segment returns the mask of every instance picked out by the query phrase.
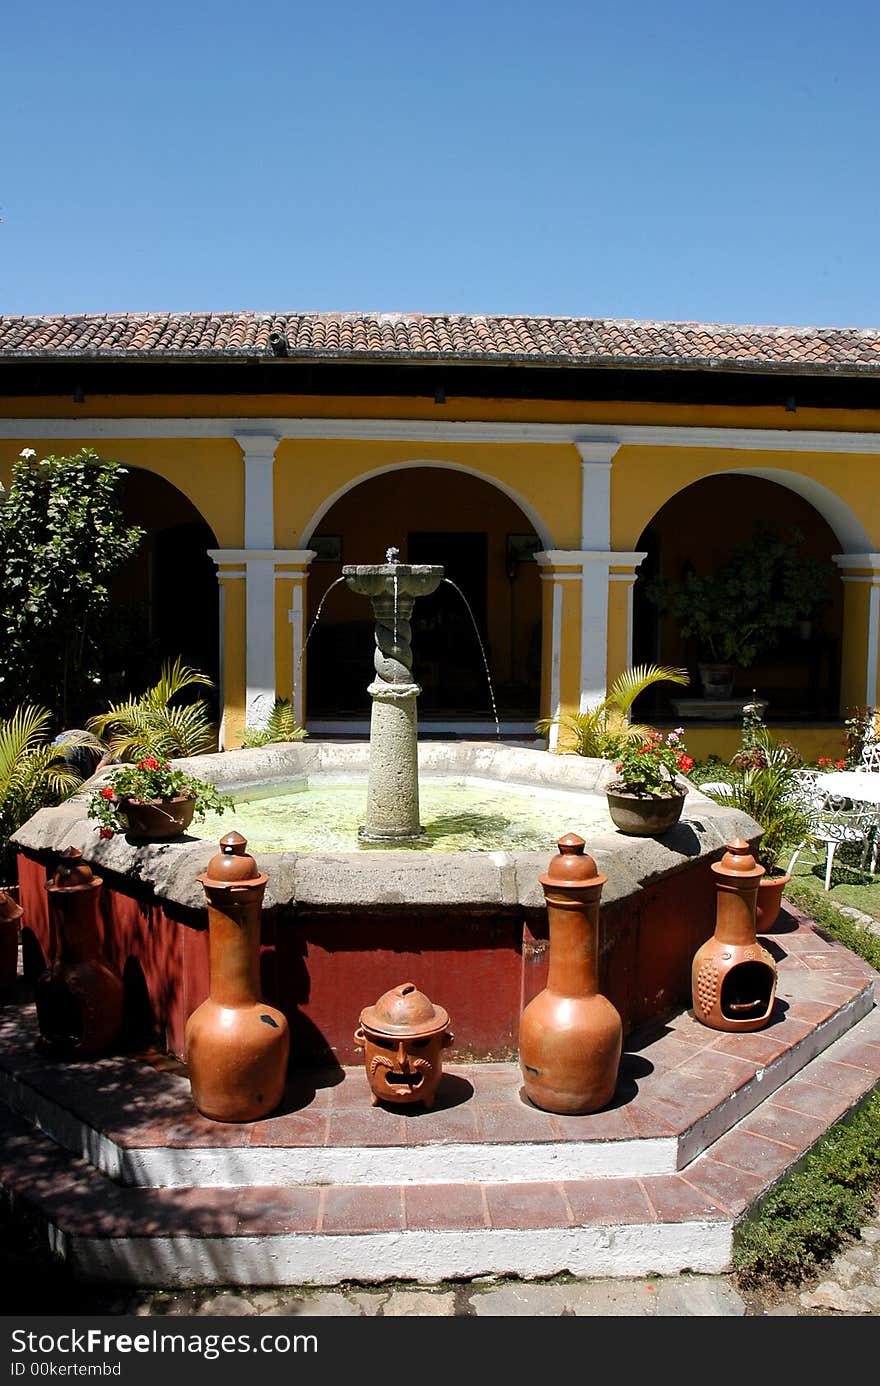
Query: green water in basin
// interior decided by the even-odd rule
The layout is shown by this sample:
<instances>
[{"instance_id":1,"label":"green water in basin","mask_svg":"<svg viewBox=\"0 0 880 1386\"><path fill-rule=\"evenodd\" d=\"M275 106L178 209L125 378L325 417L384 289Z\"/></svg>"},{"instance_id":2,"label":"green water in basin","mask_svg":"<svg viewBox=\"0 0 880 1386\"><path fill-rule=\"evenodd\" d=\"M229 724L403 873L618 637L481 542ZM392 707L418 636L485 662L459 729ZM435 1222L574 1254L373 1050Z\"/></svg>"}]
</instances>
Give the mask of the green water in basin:
<instances>
[{"instance_id":1,"label":"green water in basin","mask_svg":"<svg viewBox=\"0 0 880 1386\"><path fill-rule=\"evenodd\" d=\"M212 815L189 829L191 834L214 841L233 828L247 838L249 852L342 852L388 850L451 852L553 851L560 836L572 831L587 839L591 833L613 831L604 796L531 790L523 786L486 787L461 780L422 780L420 784L420 819L426 836L418 842L361 842L357 832L366 815L366 783L323 783L316 781L280 792L250 791L236 802L235 812Z\"/></svg>"}]
</instances>

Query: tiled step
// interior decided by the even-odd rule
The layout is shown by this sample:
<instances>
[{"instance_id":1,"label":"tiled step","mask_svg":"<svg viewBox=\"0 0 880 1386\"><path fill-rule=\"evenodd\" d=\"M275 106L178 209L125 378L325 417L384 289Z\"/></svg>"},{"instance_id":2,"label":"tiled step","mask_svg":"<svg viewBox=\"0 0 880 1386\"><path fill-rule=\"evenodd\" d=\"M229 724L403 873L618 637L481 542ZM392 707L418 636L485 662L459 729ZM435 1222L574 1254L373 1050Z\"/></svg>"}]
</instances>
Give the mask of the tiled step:
<instances>
[{"instance_id":1,"label":"tiled step","mask_svg":"<svg viewBox=\"0 0 880 1386\"><path fill-rule=\"evenodd\" d=\"M363 1067L293 1075L278 1115L250 1124L213 1124L195 1112L184 1070L165 1056L113 1056L92 1063L58 1064L41 1053L34 1012L25 990L0 1010L0 1182L11 1198L41 1219L54 1245L83 1276L139 1285L252 1284L334 1284L344 1280L439 1280L486 1275L635 1276L728 1270L736 1222L832 1124L851 1110L880 1080L880 1013L873 1004L877 974L790 909L771 940L780 973L773 1024L754 1034L719 1034L698 1024L688 1012L627 1039L615 1100L604 1112L568 1119L540 1111L522 1099L516 1065L447 1065L434 1110L372 1108Z\"/></svg>"},{"instance_id":2,"label":"tiled step","mask_svg":"<svg viewBox=\"0 0 880 1386\"><path fill-rule=\"evenodd\" d=\"M440 1280L489 1274L532 1277L567 1272L580 1277L722 1272L729 1269L734 1225L746 1209L792 1167L832 1123L848 1113L875 1085L880 1074L880 1013L875 1009L680 1172L643 1177L457 1182L144 1188L119 1185L9 1111L1 1115L0 1181L18 1203L27 1205L45 1221L53 1247L89 1278L144 1285L245 1284L334 1284L346 1280Z\"/></svg>"},{"instance_id":3,"label":"tiled step","mask_svg":"<svg viewBox=\"0 0 880 1386\"><path fill-rule=\"evenodd\" d=\"M25 1003L7 1007L0 1017L0 1100L120 1183L158 1187L338 1184L520 1183L611 1176L647 1177L679 1171L872 1010L874 973L864 962L791 915L788 929L769 942L778 955L777 1019L765 1031L722 1035L699 1024L688 1011L627 1039L614 1103L602 1112L576 1118L551 1115L522 1100L520 1068L512 1064L447 1064L434 1109L371 1107L364 1067L294 1074L278 1115L247 1124L214 1123L197 1114L184 1072L153 1068L137 1058L112 1057L90 1064L62 1065L40 1055L34 1007Z\"/></svg>"}]
</instances>

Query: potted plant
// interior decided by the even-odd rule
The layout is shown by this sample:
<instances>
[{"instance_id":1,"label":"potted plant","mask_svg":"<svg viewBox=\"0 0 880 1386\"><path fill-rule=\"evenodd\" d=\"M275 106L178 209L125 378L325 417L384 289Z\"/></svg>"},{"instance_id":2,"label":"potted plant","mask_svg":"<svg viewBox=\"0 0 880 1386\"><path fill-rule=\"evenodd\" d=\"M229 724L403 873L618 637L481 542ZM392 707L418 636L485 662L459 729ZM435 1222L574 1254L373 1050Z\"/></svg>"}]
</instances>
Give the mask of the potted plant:
<instances>
[{"instance_id":1,"label":"potted plant","mask_svg":"<svg viewBox=\"0 0 880 1386\"><path fill-rule=\"evenodd\" d=\"M687 774L695 763L685 750L682 727L664 735L659 731L650 728L646 736L626 743L616 764L617 778L605 786L610 817L620 831L630 835L649 836L664 832L679 820L687 792L687 785L678 780L679 773Z\"/></svg>"},{"instance_id":2,"label":"potted plant","mask_svg":"<svg viewBox=\"0 0 880 1386\"><path fill-rule=\"evenodd\" d=\"M758 890L757 927L763 933L773 927L779 915L783 894L790 877L783 864L797 845L810 839L810 816L804 793L802 763L798 753L790 743L773 739L762 722L754 704L745 704L742 746L725 769L723 787L707 788L705 793L726 805L743 811L761 825L764 834L754 852L755 859L766 869Z\"/></svg>"},{"instance_id":3,"label":"potted plant","mask_svg":"<svg viewBox=\"0 0 880 1386\"><path fill-rule=\"evenodd\" d=\"M646 584L645 593L661 612L674 620L683 639L696 642L698 667L704 696L713 700L731 696L737 668L745 669L778 644L782 634L815 617L828 600L833 566L813 556L800 554L803 535L793 528L785 537L759 527L750 538L737 546L721 566L710 573L687 572L679 583L660 576Z\"/></svg>"},{"instance_id":4,"label":"potted plant","mask_svg":"<svg viewBox=\"0 0 880 1386\"><path fill-rule=\"evenodd\" d=\"M201 820L209 813L234 808L231 797L220 793L215 786L172 767L170 763L151 755L137 762L110 770L90 797L87 814L98 822L101 838L110 838L117 832L127 831L130 836L147 840L172 838L181 835L194 819Z\"/></svg>"}]
</instances>

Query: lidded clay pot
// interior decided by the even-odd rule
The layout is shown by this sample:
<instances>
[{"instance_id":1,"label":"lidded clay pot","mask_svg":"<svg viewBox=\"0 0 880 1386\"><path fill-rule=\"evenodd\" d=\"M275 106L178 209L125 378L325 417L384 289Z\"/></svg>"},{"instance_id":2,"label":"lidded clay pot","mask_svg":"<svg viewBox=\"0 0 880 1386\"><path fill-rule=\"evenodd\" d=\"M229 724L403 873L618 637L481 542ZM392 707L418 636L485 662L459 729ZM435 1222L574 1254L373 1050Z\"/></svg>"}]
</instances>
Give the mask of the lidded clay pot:
<instances>
[{"instance_id":1,"label":"lidded clay pot","mask_svg":"<svg viewBox=\"0 0 880 1386\"><path fill-rule=\"evenodd\" d=\"M54 961L35 984L35 1004L42 1042L60 1058L92 1058L108 1051L118 1037L122 1027L124 992L121 978L103 957L102 936L96 912L103 879L94 875L77 847L67 848L46 887L55 949Z\"/></svg>"},{"instance_id":2,"label":"lidded clay pot","mask_svg":"<svg viewBox=\"0 0 880 1386\"><path fill-rule=\"evenodd\" d=\"M384 993L375 1004L362 1010L354 1037L355 1044L365 1050L365 1064L371 1089L371 1101L374 1106L383 1101L398 1104L420 1102L428 1109L433 1105L442 1070L442 1049L449 1046L454 1038L449 1029L449 1016L443 1008L435 1005L411 982L405 982Z\"/></svg>"},{"instance_id":3,"label":"lidded clay pot","mask_svg":"<svg viewBox=\"0 0 880 1386\"><path fill-rule=\"evenodd\" d=\"M260 872L253 857L246 853L247 840L235 831L220 839L220 850L197 879L202 883L208 902L210 976L209 995L188 1019L185 1031L186 1056L194 1103L202 1114L217 1121L251 1121L267 1115L279 1105L283 1094L289 1055L289 1026L283 1013L260 998L260 940L262 903L268 876Z\"/></svg>"},{"instance_id":4,"label":"lidded clay pot","mask_svg":"<svg viewBox=\"0 0 880 1386\"><path fill-rule=\"evenodd\" d=\"M520 1022L519 1044L524 1093L538 1107L558 1114L586 1114L603 1108L614 1095L622 1046L622 1023L618 1011L598 989L598 942L600 895L607 878L599 873L592 857L585 853L585 841L572 832L558 840L559 854L550 861L547 872L539 878L547 905L549 925L549 964L547 986L524 1007Z\"/></svg>"}]
</instances>

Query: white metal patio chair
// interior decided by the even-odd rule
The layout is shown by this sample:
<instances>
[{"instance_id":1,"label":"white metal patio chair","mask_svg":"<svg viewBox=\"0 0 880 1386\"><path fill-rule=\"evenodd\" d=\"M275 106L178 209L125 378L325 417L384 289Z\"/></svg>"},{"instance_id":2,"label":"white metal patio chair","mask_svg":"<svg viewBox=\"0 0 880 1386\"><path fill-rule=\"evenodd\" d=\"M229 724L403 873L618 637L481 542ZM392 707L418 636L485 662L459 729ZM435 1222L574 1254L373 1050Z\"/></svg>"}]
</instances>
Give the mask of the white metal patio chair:
<instances>
[{"instance_id":1,"label":"white metal patio chair","mask_svg":"<svg viewBox=\"0 0 880 1386\"><path fill-rule=\"evenodd\" d=\"M877 805L859 803L823 792L816 782L816 772L807 770L794 772L797 791L807 811L809 820L809 834L795 849L786 869L790 873L802 852L809 851L820 845L825 846L825 867L824 890L829 891L834 858L839 845L863 845L860 870L865 873L869 854L874 843L878 819ZM877 863L873 859L872 870Z\"/></svg>"}]
</instances>

